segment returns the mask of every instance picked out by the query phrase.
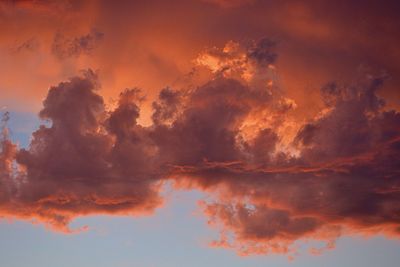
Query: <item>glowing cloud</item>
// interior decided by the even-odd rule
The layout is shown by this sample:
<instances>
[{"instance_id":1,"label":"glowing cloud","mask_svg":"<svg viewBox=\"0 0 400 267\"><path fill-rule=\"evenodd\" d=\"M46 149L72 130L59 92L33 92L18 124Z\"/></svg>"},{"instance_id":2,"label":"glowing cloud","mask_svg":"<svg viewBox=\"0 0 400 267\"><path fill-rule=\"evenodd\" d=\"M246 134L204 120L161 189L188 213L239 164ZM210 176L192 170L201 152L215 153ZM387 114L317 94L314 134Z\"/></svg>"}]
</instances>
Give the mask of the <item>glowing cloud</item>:
<instances>
[{"instance_id":1,"label":"glowing cloud","mask_svg":"<svg viewBox=\"0 0 400 267\"><path fill-rule=\"evenodd\" d=\"M293 253L293 242L300 239L326 240L328 248L332 248L336 237L348 233L377 233L398 234L399 218L400 113L385 109L385 102L375 94L384 84L385 76L368 76L350 85L328 84L321 89L321 96L325 106L324 111L306 123L298 123L293 134L284 134L290 122L296 122L291 114L296 106L277 86L271 87L265 83L254 83L255 76L270 77L271 66L276 57L267 38L253 43L247 50L230 41L223 50L213 49L214 65L205 60L210 53L201 55L197 62L210 68L213 73L211 80L195 88L162 89L153 106L152 125L144 126L137 123L140 112L139 104L142 97L139 89L125 89L114 108L108 108L98 93L99 82L96 74L90 70L50 88L40 113L41 118L50 121L51 125L43 125L33 133L29 149L19 149L9 141L6 126L8 115L3 118L0 161L1 186L0 211L2 215L29 219L35 218L59 230L69 232L68 223L75 217L90 214L148 214L163 203L159 190L164 182L173 180L176 188L195 188L209 192L215 197L214 201L201 203L210 223L221 226L221 239L212 245L232 248L245 255L256 253ZM242 79L249 66L255 71L251 79Z\"/></svg>"}]
</instances>

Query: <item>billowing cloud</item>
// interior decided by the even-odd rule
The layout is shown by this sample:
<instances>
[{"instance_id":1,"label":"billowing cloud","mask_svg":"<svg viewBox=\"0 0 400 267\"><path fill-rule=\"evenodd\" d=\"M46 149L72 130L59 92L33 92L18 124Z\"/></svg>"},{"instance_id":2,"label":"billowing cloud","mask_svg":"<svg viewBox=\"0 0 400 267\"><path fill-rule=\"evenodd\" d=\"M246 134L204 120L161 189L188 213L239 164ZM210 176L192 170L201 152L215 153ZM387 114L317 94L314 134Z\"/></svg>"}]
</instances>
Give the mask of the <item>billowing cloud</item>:
<instances>
[{"instance_id":1,"label":"billowing cloud","mask_svg":"<svg viewBox=\"0 0 400 267\"><path fill-rule=\"evenodd\" d=\"M163 204L160 191L164 182L173 181L176 189L194 188L208 192L214 197L211 201L203 201L202 206L211 223L221 228L221 239L214 241L211 245L232 248L245 255L257 253L293 253L296 240L311 239L326 241L326 248L333 248L336 237L349 233L398 235L400 220L400 181L399 177L400 155L400 113L386 107L385 102L377 93L384 85L386 75L365 75L351 83L332 82L321 88L321 96L324 106L320 113L308 121L296 120L296 102L286 97L276 78L274 43L268 39L246 45L230 42L222 49L214 48L199 55L196 68L205 67L210 70L210 79L198 86L162 89L153 104L152 123L146 126L139 124L141 92L136 88L123 91L114 107L107 106L99 93L99 82L96 74L90 70L50 88L39 115L48 122L33 133L29 149L19 149L9 141L4 125L1 139L0 170L0 215L29 219L35 218L59 230L70 232L68 225L73 218L90 214L119 214L130 215L150 213Z\"/></svg>"},{"instance_id":2,"label":"billowing cloud","mask_svg":"<svg viewBox=\"0 0 400 267\"><path fill-rule=\"evenodd\" d=\"M158 183L154 183L159 171L152 161L152 148L143 134L143 128L136 124L138 109L131 96L136 91L128 90L121 94L118 108L111 112L106 111L102 97L96 93L96 78L94 72L88 71L81 77L76 77L50 89L40 114L41 118L51 122L51 126L42 126L34 133L29 148L12 153L12 146L6 138L2 142L2 165L3 180L12 180L16 189L9 196L10 200L0 207L2 213L24 218L36 218L60 230L71 231L66 227L72 217L93 213L114 213L129 214L150 212L163 202L157 194ZM18 173L12 174L11 163L13 154L21 168ZM8 177L13 176L15 181Z\"/></svg>"},{"instance_id":3,"label":"billowing cloud","mask_svg":"<svg viewBox=\"0 0 400 267\"><path fill-rule=\"evenodd\" d=\"M222 224L224 231L231 234L230 240L225 233L214 245L236 248L243 254L279 252L290 252L294 241L303 238L325 240L330 248L335 238L342 233L358 233L365 234L382 232L391 235L398 235L399 213L399 192L400 114L396 111L384 109L384 101L376 95L377 90L383 85L384 77L368 77L365 82L344 86L331 83L321 89L322 95L327 105L326 110L311 122L304 124L293 141L293 145L298 147L300 152L299 156L278 155L258 166L251 165L249 161L234 164L208 163L198 169L188 168L184 170L194 175L202 188L208 188L211 181L217 181L221 186L221 198L214 203L203 203L206 212L210 217L210 223ZM259 146L268 143L264 140ZM269 152L274 151L270 145Z\"/></svg>"}]
</instances>

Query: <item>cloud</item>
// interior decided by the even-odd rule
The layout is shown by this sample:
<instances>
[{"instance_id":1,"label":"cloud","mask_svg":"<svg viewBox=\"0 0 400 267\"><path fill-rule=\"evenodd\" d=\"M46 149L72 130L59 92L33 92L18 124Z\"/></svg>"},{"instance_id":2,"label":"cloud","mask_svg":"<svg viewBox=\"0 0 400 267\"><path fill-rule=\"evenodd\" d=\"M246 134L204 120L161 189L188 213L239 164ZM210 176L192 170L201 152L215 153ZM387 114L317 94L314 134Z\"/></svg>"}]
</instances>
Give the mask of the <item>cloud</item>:
<instances>
[{"instance_id":1,"label":"cloud","mask_svg":"<svg viewBox=\"0 0 400 267\"><path fill-rule=\"evenodd\" d=\"M181 100L181 92L175 91L170 88L166 87L160 91L158 101L153 102L152 106L154 111L152 117L152 119L155 125L158 125L162 123L170 123L175 120L175 117L179 111Z\"/></svg>"},{"instance_id":2,"label":"cloud","mask_svg":"<svg viewBox=\"0 0 400 267\"><path fill-rule=\"evenodd\" d=\"M16 150L16 146L9 140L9 134L6 125L9 119L9 113L7 112L3 114L0 127L1 132L0 133L0 194L0 205L6 203L10 201L10 197L13 192L14 188L12 177L13 161L15 157Z\"/></svg>"},{"instance_id":3,"label":"cloud","mask_svg":"<svg viewBox=\"0 0 400 267\"><path fill-rule=\"evenodd\" d=\"M12 1L5 1L0 4L0 8L13 8L28 11L43 13L59 11L65 11L69 9L73 6L79 5L78 1L70 0L64 0L55 2L46 0L14 0Z\"/></svg>"},{"instance_id":4,"label":"cloud","mask_svg":"<svg viewBox=\"0 0 400 267\"><path fill-rule=\"evenodd\" d=\"M217 163L207 164L197 169L186 169L188 173L194 175L201 187L207 187L210 180L218 178L222 193L218 202L205 204L205 211L210 217L212 223L222 224L222 228L234 235L234 240L230 242L225 236L212 244L236 249L242 254L282 252L286 253L292 251L294 242L299 239L312 239L325 240L328 247L332 246L334 239L341 233L359 233L363 234L384 233L397 236L399 221L399 192L400 114L393 110L384 110L384 101L375 94L384 83L384 77L368 77L366 81L342 87L332 83L321 89L328 110L311 122L304 124L293 141L300 149L299 157L281 159L277 157L262 167L249 168L249 162L232 165Z\"/></svg>"},{"instance_id":5,"label":"cloud","mask_svg":"<svg viewBox=\"0 0 400 267\"><path fill-rule=\"evenodd\" d=\"M23 167L15 176L15 187L17 188L10 197L10 201L1 206L2 213L23 218L36 218L60 230L69 232L68 224L73 217L94 213L115 213L121 214L150 213L163 202L158 195L158 185L154 181L156 174L151 159L151 149L141 137L142 129L135 121L138 110L130 95L135 91L128 90L121 94L118 108L107 114L102 97L96 94L96 75L88 70L80 77L76 77L51 88L43 104L44 106L40 113L41 118L51 122L51 126L42 126L33 133L29 149L21 149L10 155L10 143L5 139L2 144L2 170L4 178L12 175L8 163L15 155L16 162Z\"/></svg>"},{"instance_id":6,"label":"cloud","mask_svg":"<svg viewBox=\"0 0 400 267\"><path fill-rule=\"evenodd\" d=\"M27 219L35 218L61 231L72 231L67 227L73 218L90 214L115 214L134 215L147 214L163 204L160 191L164 182L173 181L177 189L194 188L209 192L213 197L212 201L202 202L203 209L211 222L221 228L221 238L211 244L233 249L244 255L259 253L279 253L294 254L296 240L312 239L325 241L327 249L334 247L334 240L342 234L372 234L383 233L393 236L399 233L400 182L399 178L400 154L400 113L386 107L385 102L377 93L384 85L386 75L365 75L351 83L332 82L321 88L322 101L325 105L319 114L307 121L296 120L296 105L279 86L266 82L276 75L274 43L267 39L247 45L230 42L222 49L214 48L201 54L199 58L212 57L216 66L202 60L196 62L211 71L211 79L197 87L163 88L153 104L152 124L145 126L138 124L142 96L139 88L127 89L121 93L115 108L107 107L99 93L99 82L96 74L90 70L50 88L39 115L51 125L42 125L33 135L29 149L18 149L9 140L4 129L1 145L0 170L1 176L0 211L3 216L14 216ZM251 72L251 78L242 74Z\"/></svg>"},{"instance_id":7,"label":"cloud","mask_svg":"<svg viewBox=\"0 0 400 267\"><path fill-rule=\"evenodd\" d=\"M39 47L40 46L38 40L34 38L31 38L19 44L14 48L11 50L16 53L20 53L24 51L32 52L36 51Z\"/></svg>"},{"instance_id":8,"label":"cloud","mask_svg":"<svg viewBox=\"0 0 400 267\"><path fill-rule=\"evenodd\" d=\"M265 84L274 82L274 63L276 62L277 56L275 51L276 42L268 38L264 38L256 42L254 40L247 43L240 43L232 41L228 42L222 49L214 47L200 53L196 60L197 65L206 67L216 74L227 78L242 79L248 82L250 81L254 83L265 83L261 85L265 88Z\"/></svg>"},{"instance_id":9,"label":"cloud","mask_svg":"<svg viewBox=\"0 0 400 267\"><path fill-rule=\"evenodd\" d=\"M92 52L99 44L103 40L104 34L94 29L92 29L88 34L77 37L71 38L65 37L62 33L57 33L54 38L51 49L53 54L60 59L72 57L78 57L81 55L88 54L89 56Z\"/></svg>"},{"instance_id":10,"label":"cloud","mask_svg":"<svg viewBox=\"0 0 400 267\"><path fill-rule=\"evenodd\" d=\"M258 0L203 0L201 1L207 2L218 5L219 6L223 8L234 8L243 6L255 3Z\"/></svg>"},{"instance_id":11,"label":"cloud","mask_svg":"<svg viewBox=\"0 0 400 267\"><path fill-rule=\"evenodd\" d=\"M237 240L232 240L227 233L222 234L220 240L212 242L211 245L217 247L235 248L240 247L239 255L278 253L282 253L286 254L292 252L289 246L292 240L303 238L313 233L319 228L321 223L317 218L310 216L292 216L287 210L283 209L270 208L263 205L257 206L247 206L242 203L231 204L225 203L214 203L205 206L205 213L211 218L209 223L221 222L226 229L233 231Z\"/></svg>"}]
</instances>

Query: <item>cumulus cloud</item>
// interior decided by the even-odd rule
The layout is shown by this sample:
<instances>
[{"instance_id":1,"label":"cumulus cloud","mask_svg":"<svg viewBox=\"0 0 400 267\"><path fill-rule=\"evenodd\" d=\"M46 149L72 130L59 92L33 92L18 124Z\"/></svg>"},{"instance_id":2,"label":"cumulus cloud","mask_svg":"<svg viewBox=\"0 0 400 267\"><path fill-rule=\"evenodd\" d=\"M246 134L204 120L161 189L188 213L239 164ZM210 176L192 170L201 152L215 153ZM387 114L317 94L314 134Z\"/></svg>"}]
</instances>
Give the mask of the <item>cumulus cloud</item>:
<instances>
[{"instance_id":1,"label":"cumulus cloud","mask_svg":"<svg viewBox=\"0 0 400 267\"><path fill-rule=\"evenodd\" d=\"M200 169L186 171L195 173L200 185L207 185L207 179L218 177L224 189L218 202L205 204L205 210L213 223L221 223L224 229L234 235L235 240L229 243L226 236L213 244L237 249L241 254L280 252L290 252L294 242L300 238L311 238L326 241L328 248L332 246L334 239L341 233L356 233L365 234L382 232L391 235L398 235L399 218L399 154L400 114L396 111L384 109L384 101L377 96L376 92L383 84L383 77L370 77L365 82L343 87L333 83L322 88L322 95L325 99L329 110L301 128L293 141L300 149L300 156L270 162L261 168L249 168L249 161L234 165L210 164Z\"/></svg>"},{"instance_id":2,"label":"cumulus cloud","mask_svg":"<svg viewBox=\"0 0 400 267\"><path fill-rule=\"evenodd\" d=\"M9 165L10 157L15 156L16 162L22 167L15 177L16 190L8 197L12 198L1 207L2 213L24 218L36 218L62 231L69 231L68 224L71 218L91 213L112 213L129 214L150 212L162 203L157 191L157 184L153 182L158 171L152 161L151 147L142 136L142 129L135 121L138 115L138 109L131 96L134 91L128 90L121 94L118 108L111 112L106 111L102 97L96 93L96 75L89 70L80 77L76 77L51 88L43 103L44 107L40 113L41 118L50 121L51 126L42 126L33 133L31 143L28 149L21 149L13 154L9 152L11 143L6 139L2 142L2 171L5 178L12 175Z\"/></svg>"},{"instance_id":3,"label":"cumulus cloud","mask_svg":"<svg viewBox=\"0 0 400 267\"><path fill-rule=\"evenodd\" d=\"M256 42L254 40L247 43L240 43L232 41L229 42L221 49L217 47L210 48L202 52L195 61L200 66L204 66L217 75L220 75L226 78L242 79L242 80L253 83L257 82L258 84L263 83L261 87L265 87L266 84L272 85L276 78L274 74L274 64L277 58L277 54L274 50L276 42L268 38L264 38Z\"/></svg>"},{"instance_id":4,"label":"cumulus cloud","mask_svg":"<svg viewBox=\"0 0 400 267\"><path fill-rule=\"evenodd\" d=\"M211 244L233 249L244 255L259 253L295 253L294 242L303 239L324 240L328 249L334 247L334 240L342 234L348 233L397 235L399 231L400 183L399 177L400 155L400 114L394 110L389 110L377 93L384 84L385 76L368 76L348 85L337 82L330 83L320 89L325 107L315 118L304 123L296 121L292 114L297 105L277 86L267 82L275 72L276 55L273 50L275 44L266 38L247 46L230 41L223 49L214 48L201 54L196 63L212 70L212 79L194 88L163 88L153 105L152 124L146 127L139 124L141 93L139 89L127 89L121 93L115 108L106 107L98 91L99 84L95 73L89 70L78 76L50 88L40 113L41 118L50 122L33 133L29 149L19 149L9 141L5 129L2 134L0 161L0 211L3 216L14 216L27 219L35 218L59 230L70 231L68 224L75 217L90 214L148 214L163 203L159 193L164 182L173 181L176 188L194 188L209 192L215 199L201 204L209 221L221 228L221 238Z\"/></svg>"}]
</instances>

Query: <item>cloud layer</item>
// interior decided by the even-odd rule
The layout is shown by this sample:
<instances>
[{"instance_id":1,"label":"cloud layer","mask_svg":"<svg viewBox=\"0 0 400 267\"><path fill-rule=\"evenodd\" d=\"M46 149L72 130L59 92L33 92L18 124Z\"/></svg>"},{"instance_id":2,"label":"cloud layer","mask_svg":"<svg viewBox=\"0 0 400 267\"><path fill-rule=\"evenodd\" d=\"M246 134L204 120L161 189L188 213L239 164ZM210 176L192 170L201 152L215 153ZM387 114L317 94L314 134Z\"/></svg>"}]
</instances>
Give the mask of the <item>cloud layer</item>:
<instances>
[{"instance_id":1,"label":"cloud layer","mask_svg":"<svg viewBox=\"0 0 400 267\"><path fill-rule=\"evenodd\" d=\"M230 41L223 49L205 50L197 59L198 68L210 69L212 78L198 86L162 89L153 104L152 123L146 127L138 123L142 93L136 88L123 90L113 108L107 106L99 93L100 87L97 75L90 70L50 88L39 115L46 123L33 133L29 149L20 149L9 140L7 128L8 114L3 117L0 144L0 212L2 216L38 220L60 231L72 232L68 225L74 217L92 214L111 214L134 215L149 214L164 203L160 193L163 184L171 180L177 189L194 188L208 192L213 196L213 200L200 202L208 221L221 229L221 238L211 244L234 249L244 255L259 253L294 253L294 242L301 239L324 240L330 249L340 234L398 234L400 223L400 113L386 108L384 100L377 95L386 80L386 75L365 75L349 84L332 82L321 88L321 97L325 107L310 121L295 120L296 104L284 95L276 80L274 42L266 39L244 45Z\"/></svg>"}]
</instances>

